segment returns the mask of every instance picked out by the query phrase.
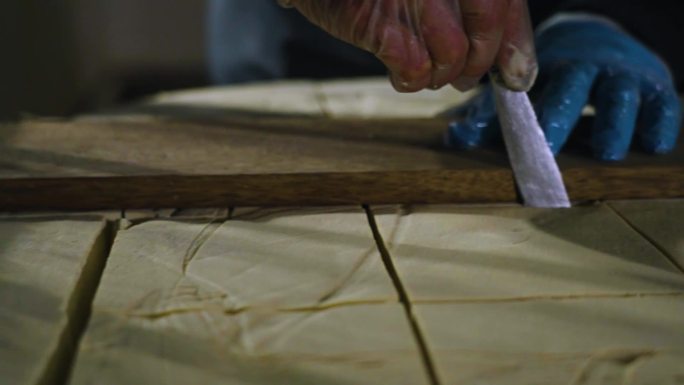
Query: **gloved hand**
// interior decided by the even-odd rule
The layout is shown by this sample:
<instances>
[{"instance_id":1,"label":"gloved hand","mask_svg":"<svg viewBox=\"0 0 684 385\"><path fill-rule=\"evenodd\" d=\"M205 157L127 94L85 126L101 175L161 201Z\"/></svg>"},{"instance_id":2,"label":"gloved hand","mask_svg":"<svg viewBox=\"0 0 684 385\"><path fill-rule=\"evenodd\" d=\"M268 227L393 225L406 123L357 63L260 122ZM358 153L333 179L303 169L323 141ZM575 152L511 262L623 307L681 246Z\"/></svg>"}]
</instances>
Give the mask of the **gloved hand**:
<instances>
[{"instance_id":1,"label":"gloved hand","mask_svg":"<svg viewBox=\"0 0 684 385\"><path fill-rule=\"evenodd\" d=\"M537 68L532 30L526 0L279 0L281 5L295 7L311 21L336 37L373 53L388 67L394 87L401 92L413 92L428 88L438 89L450 83L462 91L474 88L493 65L498 65L504 82L509 88L516 90L529 90L537 74Z\"/></svg>"},{"instance_id":2,"label":"gloved hand","mask_svg":"<svg viewBox=\"0 0 684 385\"><path fill-rule=\"evenodd\" d=\"M540 78L533 92L538 116L550 147L556 154L561 150L580 118L585 105L591 103L597 110L590 144L597 158L608 162L626 158L635 132L643 149L649 153L662 154L672 151L675 147L682 119L680 102L668 67L659 57L618 27L606 20L563 21L542 31L537 38ZM451 124L447 137L448 144L460 148L477 147L493 140L499 135L491 89L486 90L465 108L466 120Z\"/></svg>"}]
</instances>

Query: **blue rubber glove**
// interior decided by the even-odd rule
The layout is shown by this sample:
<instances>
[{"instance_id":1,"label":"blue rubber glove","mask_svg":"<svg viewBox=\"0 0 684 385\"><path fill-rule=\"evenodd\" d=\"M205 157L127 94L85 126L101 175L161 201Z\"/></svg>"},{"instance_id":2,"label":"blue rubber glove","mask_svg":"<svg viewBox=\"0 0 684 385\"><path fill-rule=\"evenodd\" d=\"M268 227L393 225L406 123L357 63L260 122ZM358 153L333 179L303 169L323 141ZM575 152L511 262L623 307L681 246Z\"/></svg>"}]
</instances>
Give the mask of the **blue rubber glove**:
<instances>
[{"instance_id":1,"label":"blue rubber glove","mask_svg":"<svg viewBox=\"0 0 684 385\"><path fill-rule=\"evenodd\" d=\"M606 161L618 161L627 157L635 133L644 151L656 154L668 153L674 149L682 120L681 106L672 76L666 64L654 53L612 23L602 20L587 19L562 21L543 30L537 37L540 77L533 94L539 120L551 148L556 154L562 149L579 120L586 105L591 103L597 111L591 139L592 148L596 157ZM500 135L491 88L487 88L460 112L466 119L451 124L447 136L447 145L463 149L474 148L496 140Z\"/></svg>"}]
</instances>

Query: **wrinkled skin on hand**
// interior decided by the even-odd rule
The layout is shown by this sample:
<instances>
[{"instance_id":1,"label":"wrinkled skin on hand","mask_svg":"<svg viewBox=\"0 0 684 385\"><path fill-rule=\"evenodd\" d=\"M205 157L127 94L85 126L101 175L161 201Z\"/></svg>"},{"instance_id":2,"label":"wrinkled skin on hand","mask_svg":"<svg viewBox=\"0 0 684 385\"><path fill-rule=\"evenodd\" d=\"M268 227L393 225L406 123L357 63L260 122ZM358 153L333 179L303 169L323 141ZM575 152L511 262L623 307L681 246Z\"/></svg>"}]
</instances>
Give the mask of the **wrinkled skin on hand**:
<instances>
[{"instance_id":1,"label":"wrinkled skin on hand","mask_svg":"<svg viewBox=\"0 0 684 385\"><path fill-rule=\"evenodd\" d=\"M438 89L450 83L462 91L474 88L485 74L495 65L499 68L502 80L509 89L521 91L530 89L536 77L537 71L533 34L526 0L279 0L281 5L294 7L311 21L336 37L373 53L388 67L393 86L400 92L414 92L427 88Z\"/></svg>"},{"instance_id":2,"label":"wrinkled skin on hand","mask_svg":"<svg viewBox=\"0 0 684 385\"><path fill-rule=\"evenodd\" d=\"M560 152L581 117L583 108L589 103L595 107L596 115L590 141L595 157L607 161L617 161L626 158L634 138L647 153L662 154L670 152L675 148L682 120L681 106L669 68L658 56L629 35L610 23L595 21L566 21L544 30L538 37L537 42L540 67L540 79L534 90L537 115L553 153ZM447 140L449 145L461 148L473 148L498 139L499 135L491 89L488 88L465 108L465 120L451 125Z\"/></svg>"}]
</instances>

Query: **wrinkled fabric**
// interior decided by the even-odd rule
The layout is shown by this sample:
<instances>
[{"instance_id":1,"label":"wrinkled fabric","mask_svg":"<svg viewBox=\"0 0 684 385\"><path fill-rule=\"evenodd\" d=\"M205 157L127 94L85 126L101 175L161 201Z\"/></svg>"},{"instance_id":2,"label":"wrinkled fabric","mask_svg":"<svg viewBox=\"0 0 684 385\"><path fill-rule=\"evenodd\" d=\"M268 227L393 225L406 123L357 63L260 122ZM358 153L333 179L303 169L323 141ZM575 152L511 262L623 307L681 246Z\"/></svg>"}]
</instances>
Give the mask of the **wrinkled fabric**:
<instances>
[{"instance_id":1,"label":"wrinkled fabric","mask_svg":"<svg viewBox=\"0 0 684 385\"><path fill-rule=\"evenodd\" d=\"M536 77L537 68L531 23L526 0L374 0L370 1L352 0L279 0L282 5L296 8L313 23L340 39L375 54L389 68L393 85L398 91L413 92L427 88L438 89L450 83L461 90L468 90L476 86L481 78L495 65L499 68L505 85L510 89L520 91L530 89Z\"/></svg>"},{"instance_id":2,"label":"wrinkled fabric","mask_svg":"<svg viewBox=\"0 0 684 385\"><path fill-rule=\"evenodd\" d=\"M496 105L510 163L515 175L516 184L526 206L540 208L570 208L571 204L559 167L546 143L543 131L537 123L533 107L527 94L523 92L514 92L501 87L498 82L493 85Z\"/></svg>"},{"instance_id":3,"label":"wrinkled fabric","mask_svg":"<svg viewBox=\"0 0 684 385\"><path fill-rule=\"evenodd\" d=\"M586 105L591 103L597 110L590 142L596 158L607 161L617 161L626 158L634 137L645 151L656 154L670 153L676 145L682 119L681 106L671 74L666 64L654 53L628 34L610 23L594 20L576 21L558 23L543 30L537 37L538 54L541 74L539 83L535 89L537 113L549 145L555 153L560 152L579 120ZM495 140L499 134L490 88L465 108L466 119L450 125L447 144L461 148L473 148Z\"/></svg>"}]
</instances>

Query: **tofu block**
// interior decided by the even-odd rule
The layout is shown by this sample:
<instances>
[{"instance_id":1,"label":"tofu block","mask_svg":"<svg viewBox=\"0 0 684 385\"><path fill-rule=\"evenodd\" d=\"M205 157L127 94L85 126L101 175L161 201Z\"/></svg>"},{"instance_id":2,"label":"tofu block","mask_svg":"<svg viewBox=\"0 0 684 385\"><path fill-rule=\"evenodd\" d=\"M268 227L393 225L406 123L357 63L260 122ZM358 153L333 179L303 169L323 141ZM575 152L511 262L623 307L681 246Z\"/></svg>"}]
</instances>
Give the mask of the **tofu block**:
<instances>
[{"instance_id":1,"label":"tofu block","mask_svg":"<svg viewBox=\"0 0 684 385\"><path fill-rule=\"evenodd\" d=\"M392 282L379 255L365 213L361 210L326 210L237 210L232 221L184 221L156 220L136 225L118 234L94 304L93 316L81 344L71 383L75 385L140 384L425 384L429 380L416 340Z\"/></svg>"},{"instance_id":2,"label":"tofu block","mask_svg":"<svg viewBox=\"0 0 684 385\"><path fill-rule=\"evenodd\" d=\"M75 338L79 322L84 322L83 306L88 304L105 260L106 238L106 226L103 220L56 219L46 218L34 219L4 217L0 222L0 382L4 384L28 385L53 383L66 374L68 360L76 343Z\"/></svg>"},{"instance_id":3,"label":"tofu block","mask_svg":"<svg viewBox=\"0 0 684 385\"><path fill-rule=\"evenodd\" d=\"M447 384L499 385L548 384L678 384L684 376L684 296L653 298L591 299L562 301L538 300L503 303L437 304L417 305L414 310L418 321L422 327L440 377Z\"/></svg>"},{"instance_id":4,"label":"tofu block","mask_svg":"<svg viewBox=\"0 0 684 385\"><path fill-rule=\"evenodd\" d=\"M418 207L404 215L393 213L380 213L377 217L393 217L395 221L385 219L379 226L402 282L413 302L430 301L497 300L509 298L534 297L617 296L684 292L684 275L655 247L631 228L627 223L606 206L585 207L566 210L546 210L504 206L500 207Z\"/></svg>"},{"instance_id":5,"label":"tofu block","mask_svg":"<svg viewBox=\"0 0 684 385\"><path fill-rule=\"evenodd\" d=\"M684 200L654 200L652 201L634 201L610 202L611 206L640 233L660 248L662 252L667 254L684 274Z\"/></svg>"}]
</instances>

